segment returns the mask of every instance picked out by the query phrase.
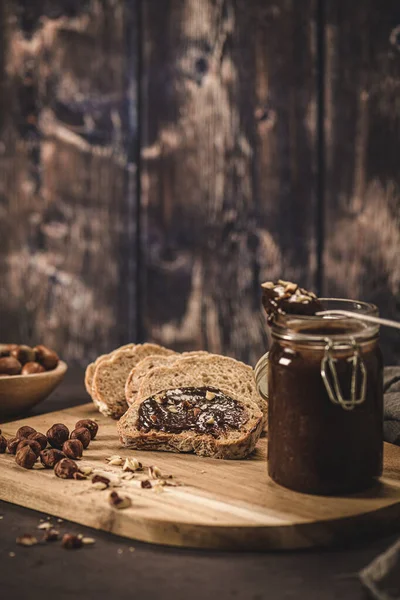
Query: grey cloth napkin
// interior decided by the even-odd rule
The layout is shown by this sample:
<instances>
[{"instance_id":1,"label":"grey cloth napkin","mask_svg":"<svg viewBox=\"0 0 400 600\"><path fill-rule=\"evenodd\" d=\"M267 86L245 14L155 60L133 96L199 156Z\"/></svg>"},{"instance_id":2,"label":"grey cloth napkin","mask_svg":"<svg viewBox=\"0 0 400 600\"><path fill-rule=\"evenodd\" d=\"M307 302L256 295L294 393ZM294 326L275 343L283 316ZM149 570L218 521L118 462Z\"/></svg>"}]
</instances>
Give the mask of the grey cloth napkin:
<instances>
[{"instance_id":1,"label":"grey cloth napkin","mask_svg":"<svg viewBox=\"0 0 400 600\"><path fill-rule=\"evenodd\" d=\"M395 444L400 445L400 367L386 367L384 374L384 437L385 441Z\"/></svg>"},{"instance_id":2,"label":"grey cloth napkin","mask_svg":"<svg viewBox=\"0 0 400 600\"><path fill-rule=\"evenodd\" d=\"M360 580L369 593L370 597L379 600L400 600L400 540L399 540L376 558L360 572ZM386 367L384 374L384 437L385 441L395 444L400 445L400 367Z\"/></svg>"}]
</instances>

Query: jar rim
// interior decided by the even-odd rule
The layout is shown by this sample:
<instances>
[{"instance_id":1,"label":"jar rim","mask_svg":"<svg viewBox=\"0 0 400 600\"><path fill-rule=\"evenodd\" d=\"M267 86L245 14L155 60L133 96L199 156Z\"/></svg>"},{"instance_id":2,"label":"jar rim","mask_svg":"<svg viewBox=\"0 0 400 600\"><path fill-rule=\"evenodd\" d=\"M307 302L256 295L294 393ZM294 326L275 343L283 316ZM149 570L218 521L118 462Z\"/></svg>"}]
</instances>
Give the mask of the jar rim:
<instances>
[{"instance_id":1,"label":"jar rim","mask_svg":"<svg viewBox=\"0 0 400 600\"><path fill-rule=\"evenodd\" d=\"M326 344L330 338L336 343L342 342L346 344L351 339L360 342L369 340L378 336L380 326L346 316L332 315L319 315L311 316L288 314L279 314L272 324L271 329L272 336L277 338L311 344ZM355 300L339 298L319 298L325 310L344 310L355 313L378 316L378 309L374 304Z\"/></svg>"}]
</instances>

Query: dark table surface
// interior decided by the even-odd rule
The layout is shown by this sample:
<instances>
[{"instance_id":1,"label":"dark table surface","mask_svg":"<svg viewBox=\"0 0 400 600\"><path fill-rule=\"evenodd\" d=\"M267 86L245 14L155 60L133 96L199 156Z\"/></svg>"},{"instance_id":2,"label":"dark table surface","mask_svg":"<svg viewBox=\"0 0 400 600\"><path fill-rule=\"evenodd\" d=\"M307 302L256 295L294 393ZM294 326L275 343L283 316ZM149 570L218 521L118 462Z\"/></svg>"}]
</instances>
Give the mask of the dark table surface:
<instances>
[{"instance_id":1,"label":"dark table surface","mask_svg":"<svg viewBox=\"0 0 400 600\"><path fill-rule=\"evenodd\" d=\"M48 544L27 548L16 545L16 537L24 533L38 534L37 525L46 515L0 501L0 597L15 600L53 598L61 599L74 597L88 599L118 598L143 599L149 598L203 600L217 599L276 600L293 598L326 600L335 598L357 600L366 597L357 576L357 572L394 541L396 536L360 542L342 548L289 552L239 553L199 551L160 547L125 539L68 522L55 523L61 532L82 533L96 539L95 545L78 550L65 550L58 544ZM83 386L83 370L69 370L63 385L30 414L38 414L89 401Z\"/></svg>"}]
</instances>

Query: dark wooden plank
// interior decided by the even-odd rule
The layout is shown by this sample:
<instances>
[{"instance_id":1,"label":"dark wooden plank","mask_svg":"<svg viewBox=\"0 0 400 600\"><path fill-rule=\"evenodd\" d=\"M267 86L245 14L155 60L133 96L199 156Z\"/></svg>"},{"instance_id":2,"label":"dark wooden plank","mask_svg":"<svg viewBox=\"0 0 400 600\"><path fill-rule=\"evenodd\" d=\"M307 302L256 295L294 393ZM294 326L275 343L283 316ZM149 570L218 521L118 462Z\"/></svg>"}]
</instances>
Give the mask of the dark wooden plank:
<instances>
[{"instance_id":1,"label":"dark wooden plank","mask_svg":"<svg viewBox=\"0 0 400 600\"><path fill-rule=\"evenodd\" d=\"M0 181L0 340L42 342L57 349L65 359L84 362L104 351L135 337L136 243L135 145L137 124L135 113L136 78L136 3L111 0L93 1L39 1L31 3L14 0L2 0L2 36L4 63L1 80Z\"/></svg>"},{"instance_id":2,"label":"dark wooden plank","mask_svg":"<svg viewBox=\"0 0 400 600\"><path fill-rule=\"evenodd\" d=\"M400 117L399 97L400 85L400 19L399 4L395 0L354 2L327 0L326 5L325 119L326 125L326 212L325 226L326 234L324 265L325 275L324 294L361 299L376 302L383 316L400 320L400 258L400 195L399 191L400 173L398 162ZM398 362L400 358L400 346L398 334L389 330L383 330L381 339L387 364Z\"/></svg>"},{"instance_id":3,"label":"dark wooden plank","mask_svg":"<svg viewBox=\"0 0 400 600\"><path fill-rule=\"evenodd\" d=\"M262 0L252 1L173 0L162 2L148 0L144 5L145 44L144 51L142 185L145 220L142 234L145 290L142 309L149 338L180 349L202 348L225 353L254 363L266 349L265 322L260 306L259 284L262 280L283 276L314 288L316 258L315 147L316 138L315 39L315 1L285 0L279 3Z\"/></svg>"}]
</instances>

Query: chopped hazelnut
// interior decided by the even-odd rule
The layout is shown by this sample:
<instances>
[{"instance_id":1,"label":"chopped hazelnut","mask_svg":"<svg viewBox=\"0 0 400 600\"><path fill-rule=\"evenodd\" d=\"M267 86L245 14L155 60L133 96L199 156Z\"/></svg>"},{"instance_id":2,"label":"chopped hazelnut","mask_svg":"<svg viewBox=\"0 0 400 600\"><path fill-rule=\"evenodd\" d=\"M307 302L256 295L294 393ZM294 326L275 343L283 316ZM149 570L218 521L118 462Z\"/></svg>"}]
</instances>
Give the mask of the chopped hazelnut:
<instances>
[{"instance_id":1,"label":"chopped hazelnut","mask_svg":"<svg viewBox=\"0 0 400 600\"><path fill-rule=\"evenodd\" d=\"M132 457L133 458L128 458L126 459L122 469L124 471L128 471L133 472L138 471L142 469L142 463L139 462L136 458Z\"/></svg>"},{"instance_id":2,"label":"chopped hazelnut","mask_svg":"<svg viewBox=\"0 0 400 600\"><path fill-rule=\"evenodd\" d=\"M162 474L160 469L156 466L150 466L148 469L148 474L150 479L158 479L162 478Z\"/></svg>"},{"instance_id":3,"label":"chopped hazelnut","mask_svg":"<svg viewBox=\"0 0 400 600\"><path fill-rule=\"evenodd\" d=\"M208 400L212 400L214 399L216 394L208 390L207 390L205 395L205 399Z\"/></svg>"},{"instance_id":4,"label":"chopped hazelnut","mask_svg":"<svg viewBox=\"0 0 400 600\"><path fill-rule=\"evenodd\" d=\"M31 546L35 545L38 543L37 538L36 538L30 534L25 534L16 538L16 543L20 545L28 547Z\"/></svg>"},{"instance_id":5,"label":"chopped hazelnut","mask_svg":"<svg viewBox=\"0 0 400 600\"><path fill-rule=\"evenodd\" d=\"M83 473L79 471L73 474L73 479L78 480L87 480L87 476Z\"/></svg>"},{"instance_id":6,"label":"chopped hazelnut","mask_svg":"<svg viewBox=\"0 0 400 600\"><path fill-rule=\"evenodd\" d=\"M45 533L43 537L44 541L48 542L57 541L58 541L59 537L59 531L58 531L54 529L50 528Z\"/></svg>"},{"instance_id":7,"label":"chopped hazelnut","mask_svg":"<svg viewBox=\"0 0 400 600\"><path fill-rule=\"evenodd\" d=\"M130 507L132 503L129 497L123 497L119 496L117 492L113 491L112 493L111 491L109 498L110 505L117 509L125 509Z\"/></svg>"},{"instance_id":8,"label":"chopped hazelnut","mask_svg":"<svg viewBox=\"0 0 400 600\"><path fill-rule=\"evenodd\" d=\"M105 485L107 488L110 484L110 479L104 476L97 474L95 474L92 478L92 484L101 483Z\"/></svg>"},{"instance_id":9,"label":"chopped hazelnut","mask_svg":"<svg viewBox=\"0 0 400 600\"><path fill-rule=\"evenodd\" d=\"M82 539L82 537L75 535L66 533L63 537L62 540L62 546L66 549L76 549L81 548L83 544Z\"/></svg>"}]
</instances>

